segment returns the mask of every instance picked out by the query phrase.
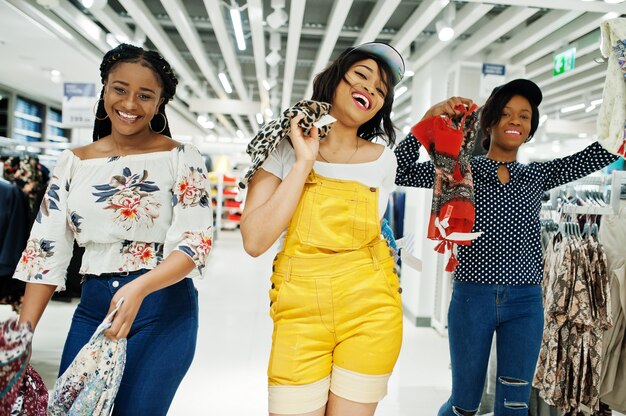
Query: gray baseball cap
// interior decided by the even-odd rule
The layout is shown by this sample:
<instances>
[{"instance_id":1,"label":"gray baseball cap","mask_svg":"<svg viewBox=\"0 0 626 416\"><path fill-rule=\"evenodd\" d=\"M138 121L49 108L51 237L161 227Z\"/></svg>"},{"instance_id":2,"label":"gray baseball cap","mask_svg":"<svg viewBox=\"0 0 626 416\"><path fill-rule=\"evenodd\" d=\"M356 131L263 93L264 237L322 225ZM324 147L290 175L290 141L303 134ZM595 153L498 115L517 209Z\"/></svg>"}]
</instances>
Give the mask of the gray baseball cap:
<instances>
[{"instance_id":1,"label":"gray baseball cap","mask_svg":"<svg viewBox=\"0 0 626 416\"><path fill-rule=\"evenodd\" d=\"M397 50L388 44L379 42L370 42L359 45L353 48L352 51L360 51L377 57L384 61L390 68L394 78L392 84L397 85L402 80L405 70L405 64L403 58Z\"/></svg>"}]
</instances>

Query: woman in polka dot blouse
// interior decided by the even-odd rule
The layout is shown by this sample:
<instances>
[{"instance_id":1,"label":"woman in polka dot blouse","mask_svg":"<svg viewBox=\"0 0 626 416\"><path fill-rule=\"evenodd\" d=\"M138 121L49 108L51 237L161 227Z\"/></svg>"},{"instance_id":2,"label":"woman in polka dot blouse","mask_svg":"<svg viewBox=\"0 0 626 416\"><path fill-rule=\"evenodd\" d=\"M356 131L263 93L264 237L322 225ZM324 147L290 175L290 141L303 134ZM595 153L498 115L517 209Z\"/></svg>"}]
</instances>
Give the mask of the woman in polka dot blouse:
<instances>
[{"instance_id":1,"label":"woman in polka dot blouse","mask_svg":"<svg viewBox=\"0 0 626 416\"><path fill-rule=\"evenodd\" d=\"M495 403L495 415L527 414L531 383L542 339L543 323L540 221L541 196L546 191L585 176L618 159L596 142L574 155L541 163L522 164L517 162L518 149L534 135L539 123L538 107L543 97L538 86L529 80L519 79L495 88L480 113L481 128L484 138L483 145L488 152L485 157L472 157L470 162L474 178L476 216L474 230L484 233L469 245L458 247L459 265L454 274L454 289L449 310L448 325L452 372L452 395L440 409L439 416L476 415L482 393L493 334L497 332L497 381ZM418 163L420 142L410 133L395 151L398 164L396 185L429 188L433 186L434 168L431 162ZM471 99L455 97L429 108L423 119L446 114L453 117L459 114L454 108L458 104L472 105Z\"/></svg>"}]
</instances>

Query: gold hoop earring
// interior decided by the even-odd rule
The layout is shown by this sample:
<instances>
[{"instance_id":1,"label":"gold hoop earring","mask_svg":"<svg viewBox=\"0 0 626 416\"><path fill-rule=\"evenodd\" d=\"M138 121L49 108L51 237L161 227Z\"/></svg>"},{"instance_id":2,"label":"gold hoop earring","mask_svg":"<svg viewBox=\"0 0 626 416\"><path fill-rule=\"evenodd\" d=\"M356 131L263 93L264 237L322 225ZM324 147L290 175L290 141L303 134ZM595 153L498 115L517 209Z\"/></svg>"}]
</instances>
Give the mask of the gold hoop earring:
<instances>
[{"instance_id":1,"label":"gold hoop earring","mask_svg":"<svg viewBox=\"0 0 626 416\"><path fill-rule=\"evenodd\" d=\"M101 118L97 116L98 107L101 100L102 102L103 100L104 99L100 99L95 103L93 111L95 118L100 121L106 120L108 117L108 112L107 114L105 110L106 116L103 118Z\"/></svg>"},{"instance_id":2,"label":"gold hoop earring","mask_svg":"<svg viewBox=\"0 0 626 416\"><path fill-rule=\"evenodd\" d=\"M156 131L153 129L151 124L154 119L154 118L150 121L149 126L150 129L153 133L160 134L166 129L167 125L167 120L166 116L162 113L157 113L157 117L159 115L163 117L164 121L164 125L162 129L160 131Z\"/></svg>"}]
</instances>

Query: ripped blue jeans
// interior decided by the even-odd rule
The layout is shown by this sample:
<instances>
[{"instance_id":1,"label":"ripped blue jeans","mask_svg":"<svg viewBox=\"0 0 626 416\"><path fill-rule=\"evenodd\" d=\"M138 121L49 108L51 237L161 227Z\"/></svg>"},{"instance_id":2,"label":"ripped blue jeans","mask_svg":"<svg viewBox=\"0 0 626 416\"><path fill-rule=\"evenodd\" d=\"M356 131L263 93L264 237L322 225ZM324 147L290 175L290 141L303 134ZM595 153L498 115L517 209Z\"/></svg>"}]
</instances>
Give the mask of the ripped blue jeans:
<instances>
[{"instance_id":1,"label":"ripped blue jeans","mask_svg":"<svg viewBox=\"0 0 626 416\"><path fill-rule=\"evenodd\" d=\"M542 289L540 285L498 285L455 281L453 293L448 314L448 327L452 372L452 395L439 411L438 416L474 415L480 403L487 370L492 339L495 330L497 343L497 371L495 401L494 405L495 416L515 416L528 415L528 405L532 381L541 344L543 329Z\"/></svg>"}]
</instances>

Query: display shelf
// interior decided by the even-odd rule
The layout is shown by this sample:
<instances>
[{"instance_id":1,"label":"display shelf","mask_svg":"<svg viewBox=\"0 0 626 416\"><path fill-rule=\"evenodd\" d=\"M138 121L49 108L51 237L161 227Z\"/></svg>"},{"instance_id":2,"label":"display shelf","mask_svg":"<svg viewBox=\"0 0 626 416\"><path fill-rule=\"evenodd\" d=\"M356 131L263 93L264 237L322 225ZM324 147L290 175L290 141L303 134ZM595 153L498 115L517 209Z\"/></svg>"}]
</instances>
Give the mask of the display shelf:
<instances>
[{"instance_id":1,"label":"display shelf","mask_svg":"<svg viewBox=\"0 0 626 416\"><path fill-rule=\"evenodd\" d=\"M28 100L18 96L15 103L15 109L13 113L13 124L14 122L12 137L30 142L42 141L44 132L43 129L43 118L45 110L45 106L43 104Z\"/></svg>"},{"instance_id":2,"label":"display shelf","mask_svg":"<svg viewBox=\"0 0 626 416\"><path fill-rule=\"evenodd\" d=\"M19 137L19 136L23 136L27 138L31 138L38 139L40 140L34 140L39 142L42 137L42 133L34 131L21 128L15 128L14 131L14 135ZM27 139L26 139L26 141L32 141Z\"/></svg>"},{"instance_id":3,"label":"display shelf","mask_svg":"<svg viewBox=\"0 0 626 416\"><path fill-rule=\"evenodd\" d=\"M69 141L69 139L67 137L61 136L48 135L47 138L47 140L53 142L68 143Z\"/></svg>"},{"instance_id":4,"label":"display shelf","mask_svg":"<svg viewBox=\"0 0 626 416\"><path fill-rule=\"evenodd\" d=\"M48 108L46 120L46 139L49 141L65 142L69 142L69 137L70 135L69 130L63 128L62 121L62 115L61 111L53 108Z\"/></svg>"},{"instance_id":5,"label":"display shelf","mask_svg":"<svg viewBox=\"0 0 626 416\"><path fill-rule=\"evenodd\" d=\"M42 123L43 119L42 118L17 111L14 111L14 116L18 118L36 123Z\"/></svg>"},{"instance_id":6,"label":"display shelf","mask_svg":"<svg viewBox=\"0 0 626 416\"><path fill-rule=\"evenodd\" d=\"M8 94L0 90L0 136L7 136L9 128L9 99Z\"/></svg>"},{"instance_id":7,"label":"display shelf","mask_svg":"<svg viewBox=\"0 0 626 416\"><path fill-rule=\"evenodd\" d=\"M229 231L235 230L239 227L240 218L243 208L243 203L239 201L241 196L240 192L237 186L239 178L230 174L218 174L213 172L209 174L210 178L211 194L214 201L214 209L215 227L217 232L222 230Z\"/></svg>"},{"instance_id":8,"label":"display shelf","mask_svg":"<svg viewBox=\"0 0 626 416\"><path fill-rule=\"evenodd\" d=\"M27 142L32 143L41 142L70 143L70 130L63 127L61 110L48 104L18 95L15 92L7 93L0 91L0 136Z\"/></svg>"},{"instance_id":9,"label":"display shelf","mask_svg":"<svg viewBox=\"0 0 626 416\"><path fill-rule=\"evenodd\" d=\"M63 127L62 123L55 121L51 119L49 119L48 118L47 123L50 127L63 128Z\"/></svg>"}]
</instances>

